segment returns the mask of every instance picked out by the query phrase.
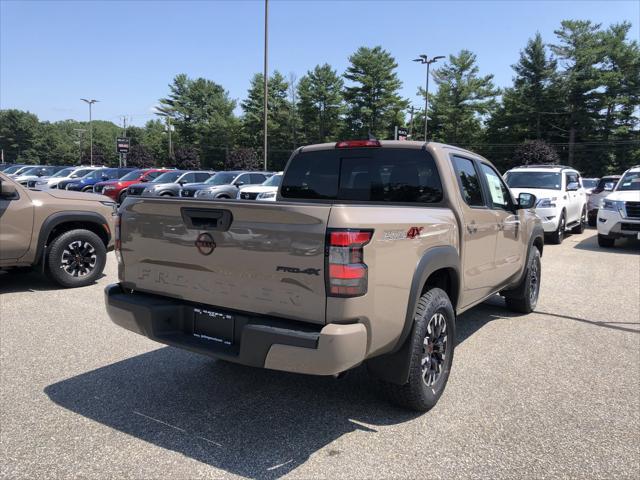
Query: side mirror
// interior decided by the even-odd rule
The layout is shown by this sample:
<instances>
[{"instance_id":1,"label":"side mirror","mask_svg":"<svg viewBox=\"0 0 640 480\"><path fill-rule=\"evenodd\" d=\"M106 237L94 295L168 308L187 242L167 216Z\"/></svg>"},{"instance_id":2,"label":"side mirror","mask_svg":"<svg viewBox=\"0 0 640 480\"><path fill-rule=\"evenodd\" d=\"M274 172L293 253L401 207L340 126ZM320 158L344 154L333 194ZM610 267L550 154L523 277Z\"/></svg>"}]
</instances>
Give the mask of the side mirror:
<instances>
[{"instance_id":1,"label":"side mirror","mask_svg":"<svg viewBox=\"0 0 640 480\"><path fill-rule=\"evenodd\" d=\"M102 181L106 181L109 180L109 177L105 175L102 175L101 178Z\"/></svg>"},{"instance_id":2,"label":"side mirror","mask_svg":"<svg viewBox=\"0 0 640 480\"><path fill-rule=\"evenodd\" d=\"M577 182L571 182L567 184L566 191L577 191L579 188L579 183Z\"/></svg>"},{"instance_id":3,"label":"side mirror","mask_svg":"<svg viewBox=\"0 0 640 480\"><path fill-rule=\"evenodd\" d=\"M241 181L238 181L233 184L237 187L243 186L245 183Z\"/></svg>"},{"instance_id":4,"label":"side mirror","mask_svg":"<svg viewBox=\"0 0 640 480\"><path fill-rule=\"evenodd\" d=\"M12 199L17 197L17 189L15 185L10 182L4 182L0 181L0 198L7 199Z\"/></svg>"},{"instance_id":5,"label":"side mirror","mask_svg":"<svg viewBox=\"0 0 640 480\"><path fill-rule=\"evenodd\" d=\"M142 179L141 177L139 181L142 183L148 182L150 180L146 177L143 177Z\"/></svg>"},{"instance_id":6,"label":"side mirror","mask_svg":"<svg viewBox=\"0 0 640 480\"><path fill-rule=\"evenodd\" d=\"M536 196L532 194L528 193L520 193L518 199L518 207L521 209L530 209L535 207L537 200Z\"/></svg>"},{"instance_id":7,"label":"side mirror","mask_svg":"<svg viewBox=\"0 0 640 480\"><path fill-rule=\"evenodd\" d=\"M184 181L186 180L181 180L177 183L182 186L183 185L188 182Z\"/></svg>"}]
</instances>

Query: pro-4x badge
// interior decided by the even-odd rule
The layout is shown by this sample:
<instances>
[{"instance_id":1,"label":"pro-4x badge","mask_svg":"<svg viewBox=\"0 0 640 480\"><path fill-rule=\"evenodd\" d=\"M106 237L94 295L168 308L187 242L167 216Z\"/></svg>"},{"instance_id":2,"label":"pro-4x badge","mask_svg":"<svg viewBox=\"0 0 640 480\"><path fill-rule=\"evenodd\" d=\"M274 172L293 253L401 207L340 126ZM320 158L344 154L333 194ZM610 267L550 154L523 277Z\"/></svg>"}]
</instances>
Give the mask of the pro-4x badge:
<instances>
[{"instance_id":1,"label":"pro-4x badge","mask_svg":"<svg viewBox=\"0 0 640 480\"><path fill-rule=\"evenodd\" d=\"M406 235L407 239L413 239L419 236L421 233L424 227L418 227L414 226L409 229Z\"/></svg>"}]
</instances>

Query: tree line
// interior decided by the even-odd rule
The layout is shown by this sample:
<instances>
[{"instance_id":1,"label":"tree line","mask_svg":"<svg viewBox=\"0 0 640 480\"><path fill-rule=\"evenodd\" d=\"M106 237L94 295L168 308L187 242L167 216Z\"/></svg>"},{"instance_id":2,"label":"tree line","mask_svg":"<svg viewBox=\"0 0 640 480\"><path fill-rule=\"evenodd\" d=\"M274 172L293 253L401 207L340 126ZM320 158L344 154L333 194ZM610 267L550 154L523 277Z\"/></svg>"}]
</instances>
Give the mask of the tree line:
<instances>
[{"instance_id":1,"label":"tree line","mask_svg":"<svg viewBox=\"0 0 640 480\"><path fill-rule=\"evenodd\" d=\"M475 54L467 49L452 55L431 73L437 87L430 94L428 139L466 147L487 157L503 169L532 160L564 162L590 175L618 172L640 161L639 109L640 101L640 49L637 41L629 39L630 23L625 22L604 27L586 20L564 20L549 43L536 33L523 48L515 65L512 85L502 90L495 85L493 74L482 74ZM424 107L413 105L399 93L403 83L397 75L397 60L381 46L362 47L350 56L347 70L341 73L328 64L318 65L299 78L276 71L269 77L268 102L269 169L281 169L292 151L300 145L354 138L392 139L395 127L406 127L414 140L424 140ZM143 127L128 127L127 134L133 141L128 163L137 166L159 165L200 166L211 168L260 168L262 162L264 79L260 73L253 75L246 97L239 104L242 114L236 115L238 104L222 86L209 79L177 75L170 84L168 95L158 101L157 116ZM87 121L40 122L34 114L15 110L1 110L0 115L0 146L4 149L5 161L64 163L87 162L89 146ZM123 134L122 128L109 121L93 121L94 160L116 165L115 137ZM418 95L425 96L424 88L417 88ZM169 128L173 150L169 149ZM80 141L78 130L85 130Z\"/></svg>"}]
</instances>

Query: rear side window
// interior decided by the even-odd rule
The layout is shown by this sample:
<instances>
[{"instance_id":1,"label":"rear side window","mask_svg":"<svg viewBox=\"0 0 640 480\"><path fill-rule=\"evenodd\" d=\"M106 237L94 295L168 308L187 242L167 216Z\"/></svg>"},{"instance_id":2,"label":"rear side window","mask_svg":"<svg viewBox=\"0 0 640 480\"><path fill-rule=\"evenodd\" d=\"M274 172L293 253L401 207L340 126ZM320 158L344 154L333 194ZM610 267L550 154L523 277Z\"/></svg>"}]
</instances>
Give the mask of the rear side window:
<instances>
[{"instance_id":1,"label":"rear side window","mask_svg":"<svg viewBox=\"0 0 640 480\"><path fill-rule=\"evenodd\" d=\"M414 149L382 149L336 150L329 150L301 153L293 159L282 181L281 194L284 198L410 203L437 203L443 199L443 192L435 161L426 151Z\"/></svg>"},{"instance_id":2,"label":"rear side window","mask_svg":"<svg viewBox=\"0 0 640 480\"><path fill-rule=\"evenodd\" d=\"M251 174L251 183L254 184L260 184L264 182L266 178L264 175L260 174Z\"/></svg>"},{"instance_id":3,"label":"rear side window","mask_svg":"<svg viewBox=\"0 0 640 480\"><path fill-rule=\"evenodd\" d=\"M198 172L196 173L195 174L195 182L203 182L207 180L211 175L207 173Z\"/></svg>"},{"instance_id":4,"label":"rear side window","mask_svg":"<svg viewBox=\"0 0 640 480\"><path fill-rule=\"evenodd\" d=\"M477 207L485 206L478 174L472 161L468 159L456 156L453 156L453 162L454 168L458 179L458 183L464 200L470 207L479 206Z\"/></svg>"}]
</instances>

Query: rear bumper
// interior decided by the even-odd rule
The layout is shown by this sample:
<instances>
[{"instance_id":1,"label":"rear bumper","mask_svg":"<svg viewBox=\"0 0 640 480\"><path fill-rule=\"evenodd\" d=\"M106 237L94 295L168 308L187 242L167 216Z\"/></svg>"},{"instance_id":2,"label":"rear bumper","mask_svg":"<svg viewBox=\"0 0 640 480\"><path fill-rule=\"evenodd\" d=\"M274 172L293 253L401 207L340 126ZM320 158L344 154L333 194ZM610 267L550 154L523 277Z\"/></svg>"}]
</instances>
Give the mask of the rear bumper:
<instances>
[{"instance_id":1,"label":"rear bumper","mask_svg":"<svg viewBox=\"0 0 640 480\"><path fill-rule=\"evenodd\" d=\"M114 323L126 329L162 343L216 358L255 367L315 375L333 375L347 370L361 363L366 356L367 334L363 324L331 324L322 326L269 317L255 316L234 312L235 324L233 345L228 346L195 337L193 333L193 309L196 305L165 297L140 293L127 293L117 284L106 286L105 293L107 312Z\"/></svg>"}]
</instances>

